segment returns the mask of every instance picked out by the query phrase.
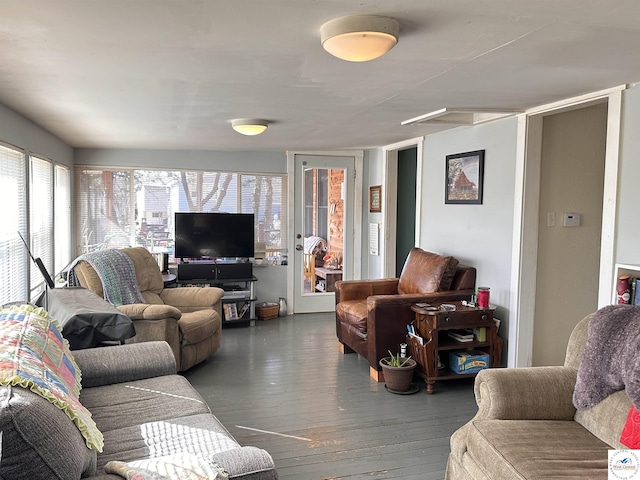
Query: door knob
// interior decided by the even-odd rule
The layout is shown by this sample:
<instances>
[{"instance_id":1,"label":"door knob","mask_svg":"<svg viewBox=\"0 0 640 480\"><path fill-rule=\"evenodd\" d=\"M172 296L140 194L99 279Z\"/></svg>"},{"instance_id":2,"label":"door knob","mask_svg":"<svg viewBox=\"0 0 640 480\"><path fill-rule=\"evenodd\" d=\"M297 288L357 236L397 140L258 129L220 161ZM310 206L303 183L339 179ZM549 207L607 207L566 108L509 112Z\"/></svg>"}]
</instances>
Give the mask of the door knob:
<instances>
[{"instance_id":1,"label":"door knob","mask_svg":"<svg viewBox=\"0 0 640 480\"><path fill-rule=\"evenodd\" d=\"M299 244L297 244L296 247L295 247L297 251L301 251L303 250L303 246Z\"/></svg>"}]
</instances>

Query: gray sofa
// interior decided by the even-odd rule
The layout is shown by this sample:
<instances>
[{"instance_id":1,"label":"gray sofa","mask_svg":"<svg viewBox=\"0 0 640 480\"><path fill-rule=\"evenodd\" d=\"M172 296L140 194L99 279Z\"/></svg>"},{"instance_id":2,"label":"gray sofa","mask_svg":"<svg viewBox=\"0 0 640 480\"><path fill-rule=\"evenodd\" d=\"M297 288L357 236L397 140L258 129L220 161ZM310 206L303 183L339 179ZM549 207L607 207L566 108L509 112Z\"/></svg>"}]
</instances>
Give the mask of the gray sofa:
<instances>
[{"instance_id":1,"label":"gray sofa","mask_svg":"<svg viewBox=\"0 0 640 480\"><path fill-rule=\"evenodd\" d=\"M445 480L486 480L559 478L568 479L608 479L608 449L628 449L619 441L631 406L626 390L615 391L591 408L576 410L572 401L580 364L585 349L589 324L594 314L581 320L574 329L568 343L564 366L557 366L482 370L476 378L474 390L479 410L474 418L454 433L450 441L451 447Z\"/></svg>"},{"instance_id":2,"label":"gray sofa","mask_svg":"<svg viewBox=\"0 0 640 480\"><path fill-rule=\"evenodd\" d=\"M74 351L73 355L82 373L81 403L89 410L104 438L104 448L101 454L87 448L79 431L68 417L50 403L27 389L12 386L0 387L0 427L3 449L0 464L0 479L65 479L122 480L121 476L104 473L105 463L112 461L125 462L181 454L211 459L227 471L230 479L278 479L272 457L264 450L249 446L241 447L213 414L205 402L185 378L176 374L175 358L167 342L146 342Z\"/></svg>"}]
</instances>

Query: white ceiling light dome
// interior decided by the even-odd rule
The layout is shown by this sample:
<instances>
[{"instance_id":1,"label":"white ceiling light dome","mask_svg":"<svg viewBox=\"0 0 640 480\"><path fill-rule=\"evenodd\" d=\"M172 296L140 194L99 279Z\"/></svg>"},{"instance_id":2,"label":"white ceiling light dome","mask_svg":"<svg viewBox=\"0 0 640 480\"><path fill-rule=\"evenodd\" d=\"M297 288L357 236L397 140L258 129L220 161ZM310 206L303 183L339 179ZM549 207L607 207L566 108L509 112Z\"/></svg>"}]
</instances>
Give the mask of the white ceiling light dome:
<instances>
[{"instance_id":1,"label":"white ceiling light dome","mask_svg":"<svg viewBox=\"0 0 640 480\"><path fill-rule=\"evenodd\" d=\"M249 136L258 135L264 132L268 127L268 121L263 119L247 118L241 118L239 119L235 119L231 121L232 128L237 132Z\"/></svg>"},{"instance_id":2,"label":"white ceiling light dome","mask_svg":"<svg viewBox=\"0 0 640 480\"><path fill-rule=\"evenodd\" d=\"M346 61L361 62L372 60L383 55L396 45L398 41L400 26L398 22L392 18L372 15L358 15L338 18L325 23L321 28L321 40L323 48L331 54Z\"/></svg>"}]
</instances>

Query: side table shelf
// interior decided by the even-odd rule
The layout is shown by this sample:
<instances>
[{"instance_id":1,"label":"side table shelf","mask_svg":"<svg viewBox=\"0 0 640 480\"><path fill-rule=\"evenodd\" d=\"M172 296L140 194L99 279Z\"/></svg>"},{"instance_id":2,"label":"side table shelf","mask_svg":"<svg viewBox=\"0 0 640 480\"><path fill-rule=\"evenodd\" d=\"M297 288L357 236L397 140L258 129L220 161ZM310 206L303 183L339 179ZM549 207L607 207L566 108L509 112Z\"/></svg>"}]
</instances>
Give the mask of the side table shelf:
<instances>
[{"instance_id":1,"label":"side table shelf","mask_svg":"<svg viewBox=\"0 0 640 480\"><path fill-rule=\"evenodd\" d=\"M498 335L492 308L484 309L463 306L460 302L450 302L456 305L456 311L428 310L415 305L411 308L415 314L414 326L422 338L424 345L418 338L407 335L407 344L411 355L418 364L416 371L425 381L427 385L426 393L432 394L434 383L438 381L474 377L478 373L455 373L446 366L448 358L443 358L444 367L438 368L440 356L447 357L450 351L471 349L481 351L489 355L491 368L500 366L502 349L502 341ZM454 329L471 329L473 328L487 328L486 341L459 342L448 337L447 331Z\"/></svg>"}]
</instances>

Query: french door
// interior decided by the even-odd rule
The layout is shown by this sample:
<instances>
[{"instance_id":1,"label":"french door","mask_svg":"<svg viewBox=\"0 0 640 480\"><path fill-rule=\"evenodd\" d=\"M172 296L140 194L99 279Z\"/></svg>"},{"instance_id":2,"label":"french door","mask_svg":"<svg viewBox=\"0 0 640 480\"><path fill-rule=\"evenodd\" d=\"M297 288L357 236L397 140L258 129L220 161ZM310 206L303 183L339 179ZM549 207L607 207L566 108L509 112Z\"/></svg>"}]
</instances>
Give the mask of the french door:
<instances>
[{"instance_id":1,"label":"french door","mask_svg":"<svg viewBox=\"0 0 640 480\"><path fill-rule=\"evenodd\" d=\"M337 280L353 278L354 236L354 186L355 156L343 156L294 154L294 211L293 290L294 312L298 313L332 311L335 307L334 285Z\"/></svg>"}]
</instances>

